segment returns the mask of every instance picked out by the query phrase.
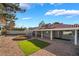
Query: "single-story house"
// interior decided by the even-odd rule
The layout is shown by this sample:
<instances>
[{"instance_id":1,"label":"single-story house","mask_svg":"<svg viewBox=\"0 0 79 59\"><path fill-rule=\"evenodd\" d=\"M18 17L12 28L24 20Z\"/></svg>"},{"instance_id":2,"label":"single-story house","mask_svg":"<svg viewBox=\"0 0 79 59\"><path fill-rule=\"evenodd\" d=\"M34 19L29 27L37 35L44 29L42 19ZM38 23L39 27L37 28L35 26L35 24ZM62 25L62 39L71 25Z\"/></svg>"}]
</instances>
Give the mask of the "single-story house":
<instances>
[{"instance_id":1,"label":"single-story house","mask_svg":"<svg viewBox=\"0 0 79 59\"><path fill-rule=\"evenodd\" d=\"M56 38L59 39L57 38L63 39L67 39L73 42L74 42L75 46L76 45L78 44L79 36L79 25L77 24L72 25L68 24L58 23L60 24L46 24L40 27L30 30L31 31L31 35L34 37L47 38L50 40L54 40L52 39Z\"/></svg>"}]
</instances>

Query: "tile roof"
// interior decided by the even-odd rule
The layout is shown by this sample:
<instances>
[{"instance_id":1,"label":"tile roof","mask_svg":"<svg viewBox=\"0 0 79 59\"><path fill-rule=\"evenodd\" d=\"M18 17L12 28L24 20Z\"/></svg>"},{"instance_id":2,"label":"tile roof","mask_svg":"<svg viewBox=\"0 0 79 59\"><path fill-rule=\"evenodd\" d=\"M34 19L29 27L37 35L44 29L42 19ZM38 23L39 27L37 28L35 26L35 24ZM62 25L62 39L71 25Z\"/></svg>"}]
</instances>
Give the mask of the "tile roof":
<instances>
[{"instance_id":1,"label":"tile roof","mask_svg":"<svg viewBox=\"0 0 79 59\"><path fill-rule=\"evenodd\" d=\"M75 25L67 24L59 23L61 24L47 24L43 25L40 29L50 29L63 28L75 28L79 27L79 24L73 24Z\"/></svg>"}]
</instances>

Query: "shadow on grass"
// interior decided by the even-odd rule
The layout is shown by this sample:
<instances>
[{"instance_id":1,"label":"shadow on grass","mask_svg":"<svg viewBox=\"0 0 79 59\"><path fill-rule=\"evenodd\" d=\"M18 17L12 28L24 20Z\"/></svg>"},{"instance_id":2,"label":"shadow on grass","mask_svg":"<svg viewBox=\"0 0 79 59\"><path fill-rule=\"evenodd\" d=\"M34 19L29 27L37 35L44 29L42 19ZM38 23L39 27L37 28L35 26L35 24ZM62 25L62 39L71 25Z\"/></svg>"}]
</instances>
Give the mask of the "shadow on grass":
<instances>
[{"instance_id":1,"label":"shadow on grass","mask_svg":"<svg viewBox=\"0 0 79 59\"><path fill-rule=\"evenodd\" d=\"M36 46L42 49L43 48L49 45L49 43L47 42L36 39L31 39L33 40L27 40L29 41L35 45Z\"/></svg>"}]
</instances>

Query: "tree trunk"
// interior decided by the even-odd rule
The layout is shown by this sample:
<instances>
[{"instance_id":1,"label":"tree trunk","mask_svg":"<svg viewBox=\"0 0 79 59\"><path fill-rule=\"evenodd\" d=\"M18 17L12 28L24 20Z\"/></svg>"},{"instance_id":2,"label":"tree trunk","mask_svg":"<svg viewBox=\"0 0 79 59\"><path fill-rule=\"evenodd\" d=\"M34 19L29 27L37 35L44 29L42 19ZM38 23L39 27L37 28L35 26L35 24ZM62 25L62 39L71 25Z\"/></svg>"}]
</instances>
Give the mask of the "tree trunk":
<instances>
[{"instance_id":1,"label":"tree trunk","mask_svg":"<svg viewBox=\"0 0 79 59\"><path fill-rule=\"evenodd\" d=\"M2 25L2 32L1 30L2 35L6 35L7 30L6 26L7 20L6 22L6 18L3 14L2 17L1 21Z\"/></svg>"}]
</instances>

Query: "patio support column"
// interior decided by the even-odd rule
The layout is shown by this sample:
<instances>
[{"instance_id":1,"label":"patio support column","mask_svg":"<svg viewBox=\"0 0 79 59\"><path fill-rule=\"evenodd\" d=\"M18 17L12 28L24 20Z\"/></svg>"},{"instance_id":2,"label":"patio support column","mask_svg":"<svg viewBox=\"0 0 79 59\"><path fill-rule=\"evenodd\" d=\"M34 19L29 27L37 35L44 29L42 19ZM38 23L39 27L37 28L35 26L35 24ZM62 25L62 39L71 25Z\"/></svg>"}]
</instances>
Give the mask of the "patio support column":
<instances>
[{"instance_id":1,"label":"patio support column","mask_svg":"<svg viewBox=\"0 0 79 59\"><path fill-rule=\"evenodd\" d=\"M37 31L35 31L35 37L37 37Z\"/></svg>"},{"instance_id":2,"label":"patio support column","mask_svg":"<svg viewBox=\"0 0 79 59\"><path fill-rule=\"evenodd\" d=\"M33 31L32 33L31 31L30 35L32 36ZM27 34L26 33L26 35L27 35Z\"/></svg>"},{"instance_id":3,"label":"patio support column","mask_svg":"<svg viewBox=\"0 0 79 59\"><path fill-rule=\"evenodd\" d=\"M58 37L59 39L59 35L60 35L58 30Z\"/></svg>"},{"instance_id":4,"label":"patio support column","mask_svg":"<svg viewBox=\"0 0 79 59\"><path fill-rule=\"evenodd\" d=\"M33 30L31 34L33 38L34 34L33 36Z\"/></svg>"},{"instance_id":5,"label":"patio support column","mask_svg":"<svg viewBox=\"0 0 79 59\"><path fill-rule=\"evenodd\" d=\"M77 45L77 30L75 30L74 40L74 44Z\"/></svg>"},{"instance_id":6,"label":"patio support column","mask_svg":"<svg viewBox=\"0 0 79 59\"><path fill-rule=\"evenodd\" d=\"M43 31L41 31L41 38L43 38Z\"/></svg>"},{"instance_id":7,"label":"patio support column","mask_svg":"<svg viewBox=\"0 0 79 59\"><path fill-rule=\"evenodd\" d=\"M53 37L52 36L52 29L50 32L50 39L51 41Z\"/></svg>"}]
</instances>

